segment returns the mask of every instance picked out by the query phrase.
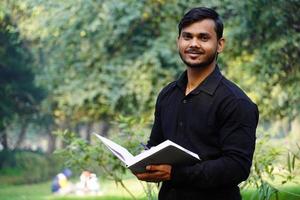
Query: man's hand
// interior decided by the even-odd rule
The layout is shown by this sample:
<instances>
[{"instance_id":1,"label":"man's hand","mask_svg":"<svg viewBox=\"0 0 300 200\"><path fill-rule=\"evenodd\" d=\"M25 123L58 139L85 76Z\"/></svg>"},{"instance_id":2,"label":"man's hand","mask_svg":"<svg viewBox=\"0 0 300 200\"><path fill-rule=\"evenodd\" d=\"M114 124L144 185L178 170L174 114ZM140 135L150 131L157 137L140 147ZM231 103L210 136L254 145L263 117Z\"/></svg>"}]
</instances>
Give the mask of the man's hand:
<instances>
[{"instance_id":1,"label":"man's hand","mask_svg":"<svg viewBox=\"0 0 300 200\"><path fill-rule=\"evenodd\" d=\"M170 165L150 165L146 167L147 172L138 174L135 174L138 179L143 181L152 182L157 182L169 180L171 179L171 172L172 166Z\"/></svg>"}]
</instances>

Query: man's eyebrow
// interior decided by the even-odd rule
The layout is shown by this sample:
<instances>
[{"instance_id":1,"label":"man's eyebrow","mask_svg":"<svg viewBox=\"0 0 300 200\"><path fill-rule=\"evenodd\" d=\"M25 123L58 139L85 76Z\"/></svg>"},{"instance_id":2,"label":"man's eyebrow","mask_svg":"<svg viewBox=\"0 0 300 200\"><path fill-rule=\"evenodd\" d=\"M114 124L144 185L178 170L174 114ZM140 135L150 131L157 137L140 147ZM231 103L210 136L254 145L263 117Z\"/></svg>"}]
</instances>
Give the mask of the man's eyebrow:
<instances>
[{"instance_id":1,"label":"man's eyebrow","mask_svg":"<svg viewBox=\"0 0 300 200\"><path fill-rule=\"evenodd\" d=\"M182 34L183 35L195 35L199 37L208 36L212 35L211 34L207 32L202 32L194 34L190 32L183 31Z\"/></svg>"},{"instance_id":2,"label":"man's eyebrow","mask_svg":"<svg viewBox=\"0 0 300 200\"><path fill-rule=\"evenodd\" d=\"M211 34L207 32L204 32L196 34L201 37L206 36L210 36Z\"/></svg>"},{"instance_id":3,"label":"man's eyebrow","mask_svg":"<svg viewBox=\"0 0 300 200\"><path fill-rule=\"evenodd\" d=\"M192 33L184 31L183 33L182 31L182 35L192 35Z\"/></svg>"}]
</instances>

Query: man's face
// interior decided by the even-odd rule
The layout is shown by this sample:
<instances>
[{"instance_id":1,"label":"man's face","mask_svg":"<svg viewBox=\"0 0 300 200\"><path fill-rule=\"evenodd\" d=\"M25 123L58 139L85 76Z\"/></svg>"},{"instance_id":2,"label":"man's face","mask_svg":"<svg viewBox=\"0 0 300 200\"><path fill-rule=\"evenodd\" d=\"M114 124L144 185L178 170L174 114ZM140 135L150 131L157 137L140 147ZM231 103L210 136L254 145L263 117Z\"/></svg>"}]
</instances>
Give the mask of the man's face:
<instances>
[{"instance_id":1,"label":"man's face","mask_svg":"<svg viewBox=\"0 0 300 200\"><path fill-rule=\"evenodd\" d=\"M217 54L223 50L224 39L222 38L218 40L217 35L215 29L215 24L213 20L209 19L205 19L194 23L184 28L183 28L177 42L179 53L181 58L185 64L189 67L194 68L198 68L205 67L211 64L215 61Z\"/></svg>"}]
</instances>

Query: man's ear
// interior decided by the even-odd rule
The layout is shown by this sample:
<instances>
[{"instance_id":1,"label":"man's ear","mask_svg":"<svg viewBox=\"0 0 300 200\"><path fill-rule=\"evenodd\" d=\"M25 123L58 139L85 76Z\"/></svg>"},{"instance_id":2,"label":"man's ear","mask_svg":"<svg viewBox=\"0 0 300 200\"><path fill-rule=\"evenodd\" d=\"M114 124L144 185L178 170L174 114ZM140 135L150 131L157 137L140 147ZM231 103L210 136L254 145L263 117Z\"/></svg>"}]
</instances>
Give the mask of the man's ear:
<instances>
[{"instance_id":1,"label":"man's ear","mask_svg":"<svg viewBox=\"0 0 300 200\"><path fill-rule=\"evenodd\" d=\"M179 37L180 39L179 35L176 40L177 49L179 49Z\"/></svg>"},{"instance_id":2,"label":"man's ear","mask_svg":"<svg viewBox=\"0 0 300 200\"><path fill-rule=\"evenodd\" d=\"M222 52L225 46L225 37L224 39L223 37L219 39L218 42L217 52L220 53Z\"/></svg>"}]
</instances>

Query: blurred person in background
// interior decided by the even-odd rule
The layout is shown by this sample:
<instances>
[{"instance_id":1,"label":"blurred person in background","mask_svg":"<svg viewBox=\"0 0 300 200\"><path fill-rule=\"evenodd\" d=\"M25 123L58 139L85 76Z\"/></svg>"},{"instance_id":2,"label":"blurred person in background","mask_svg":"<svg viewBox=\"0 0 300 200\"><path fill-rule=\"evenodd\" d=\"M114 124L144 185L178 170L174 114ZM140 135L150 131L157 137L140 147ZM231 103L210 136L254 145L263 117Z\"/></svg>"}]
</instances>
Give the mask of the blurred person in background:
<instances>
[{"instance_id":1,"label":"blurred person in background","mask_svg":"<svg viewBox=\"0 0 300 200\"><path fill-rule=\"evenodd\" d=\"M80 176L80 183L79 181L76 185L76 194L79 195L97 195L101 194L100 189L100 185L97 177L95 173L91 173L90 171L83 171Z\"/></svg>"},{"instance_id":2,"label":"blurred person in background","mask_svg":"<svg viewBox=\"0 0 300 200\"><path fill-rule=\"evenodd\" d=\"M51 189L53 193L58 194L67 194L71 192L72 190L72 185L68 180L71 176L72 175L72 171L69 169L64 169L61 173L57 174L52 181Z\"/></svg>"}]
</instances>

